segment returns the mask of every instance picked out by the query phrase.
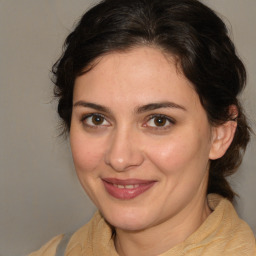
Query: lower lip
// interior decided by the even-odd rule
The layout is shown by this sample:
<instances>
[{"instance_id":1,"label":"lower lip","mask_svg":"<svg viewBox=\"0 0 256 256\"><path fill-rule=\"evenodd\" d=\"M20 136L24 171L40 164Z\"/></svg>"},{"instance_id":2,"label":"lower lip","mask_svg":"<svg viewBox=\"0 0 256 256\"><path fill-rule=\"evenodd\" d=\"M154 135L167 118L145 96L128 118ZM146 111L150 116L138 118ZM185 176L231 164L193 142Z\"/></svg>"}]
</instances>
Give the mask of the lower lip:
<instances>
[{"instance_id":1,"label":"lower lip","mask_svg":"<svg viewBox=\"0 0 256 256\"><path fill-rule=\"evenodd\" d=\"M144 184L139 184L139 186L135 188L130 189L124 188L120 188L116 187L111 183L104 181L103 182L105 188L109 194L115 198L123 200L129 200L134 198L142 194L152 187L155 183L156 182L152 182Z\"/></svg>"}]
</instances>

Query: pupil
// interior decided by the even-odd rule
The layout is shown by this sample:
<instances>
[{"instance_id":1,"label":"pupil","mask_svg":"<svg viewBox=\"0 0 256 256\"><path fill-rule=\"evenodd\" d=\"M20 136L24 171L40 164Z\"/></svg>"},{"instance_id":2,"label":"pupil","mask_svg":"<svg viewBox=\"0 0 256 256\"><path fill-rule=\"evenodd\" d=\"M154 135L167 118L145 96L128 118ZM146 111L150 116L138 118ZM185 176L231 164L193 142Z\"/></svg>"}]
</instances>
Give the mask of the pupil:
<instances>
[{"instance_id":1,"label":"pupil","mask_svg":"<svg viewBox=\"0 0 256 256\"><path fill-rule=\"evenodd\" d=\"M104 119L100 116L93 116L93 119L92 120L95 125L97 125L102 124L103 120Z\"/></svg>"},{"instance_id":2,"label":"pupil","mask_svg":"<svg viewBox=\"0 0 256 256\"><path fill-rule=\"evenodd\" d=\"M157 117L159 118L156 118L154 122L156 126L164 126L166 122L166 119L161 117Z\"/></svg>"}]
</instances>

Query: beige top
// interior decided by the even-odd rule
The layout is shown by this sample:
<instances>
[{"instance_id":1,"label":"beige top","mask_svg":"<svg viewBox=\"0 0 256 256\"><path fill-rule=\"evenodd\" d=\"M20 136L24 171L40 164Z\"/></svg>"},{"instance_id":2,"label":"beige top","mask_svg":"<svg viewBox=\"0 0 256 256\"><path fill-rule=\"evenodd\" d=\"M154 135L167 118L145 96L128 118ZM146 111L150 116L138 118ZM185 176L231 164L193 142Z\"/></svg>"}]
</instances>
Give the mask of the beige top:
<instances>
[{"instance_id":1,"label":"beige top","mask_svg":"<svg viewBox=\"0 0 256 256\"><path fill-rule=\"evenodd\" d=\"M240 219L231 203L227 200L216 194L212 194L208 196L208 202L210 207L213 211L201 226L183 242L177 245L159 256L215 256L219 255L224 256L256 256L256 249L255 238L252 231L246 223ZM66 251L65 256L118 256L114 246L114 242L112 238L112 231L110 226L105 221L99 213L97 212L91 220L91 221L74 233L69 242ZM54 256L58 245L63 235L59 235L51 240L39 250L29 255L30 256Z\"/></svg>"}]
</instances>

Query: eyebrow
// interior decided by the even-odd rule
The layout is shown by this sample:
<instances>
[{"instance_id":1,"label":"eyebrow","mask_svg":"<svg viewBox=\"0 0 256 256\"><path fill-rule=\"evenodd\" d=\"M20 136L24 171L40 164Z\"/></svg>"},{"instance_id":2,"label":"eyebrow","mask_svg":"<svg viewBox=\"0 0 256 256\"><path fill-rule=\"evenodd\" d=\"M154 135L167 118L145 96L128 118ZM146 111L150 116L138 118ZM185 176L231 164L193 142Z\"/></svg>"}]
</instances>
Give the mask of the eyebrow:
<instances>
[{"instance_id":1,"label":"eyebrow","mask_svg":"<svg viewBox=\"0 0 256 256\"><path fill-rule=\"evenodd\" d=\"M147 104L136 108L135 111L135 113L141 114L142 113L158 109L163 108L172 108L181 110L186 111L186 109L185 107L175 103L166 101L164 102L160 102ZM82 107L86 107L90 108L103 112L108 113L112 113L112 111L107 107L97 104L89 102L81 101L76 101L78 102L74 103L73 107L78 107L78 106Z\"/></svg>"},{"instance_id":2,"label":"eyebrow","mask_svg":"<svg viewBox=\"0 0 256 256\"><path fill-rule=\"evenodd\" d=\"M137 113L141 113L154 110L162 108L171 108L178 109L186 111L186 109L185 107L172 102L159 102L155 103L151 103L137 108L136 111Z\"/></svg>"},{"instance_id":3,"label":"eyebrow","mask_svg":"<svg viewBox=\"0 0 256 256\"><path fill-rule=\"evenodd\" d=\"M78 101L72 105L74 106L72 107L78 107L78 106L82 107L86 107L90 108L103 112L107 113L111 113L111 110L108 108L104 106L98 104L82 101Z\"/></svg>"}]
</instances>

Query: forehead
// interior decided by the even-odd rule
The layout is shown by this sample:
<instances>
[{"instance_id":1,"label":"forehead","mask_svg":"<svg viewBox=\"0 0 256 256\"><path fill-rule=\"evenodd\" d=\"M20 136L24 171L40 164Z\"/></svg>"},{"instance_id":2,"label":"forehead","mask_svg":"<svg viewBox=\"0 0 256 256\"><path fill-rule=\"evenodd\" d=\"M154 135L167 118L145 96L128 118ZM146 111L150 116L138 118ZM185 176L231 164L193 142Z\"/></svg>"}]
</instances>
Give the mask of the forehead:
<instances>
[{"instance_id":1,"label":"forehead","mask_svg":"<svg viewBox=\"0 0 256 256\"><path fill-rule=\"evenodd\" d=\"M114 99L120 103L145 104L157 101L168 101L190 103L198 103L198 96L190 82L177 67L174 56L164 54L159 49L147 47L139 47L126 52L114 52L99 58L93 68L88 72L78 77L75 82L74 93L74 100L88 100L100 101L107 104Z\"/></svg>"}]
</instances>

